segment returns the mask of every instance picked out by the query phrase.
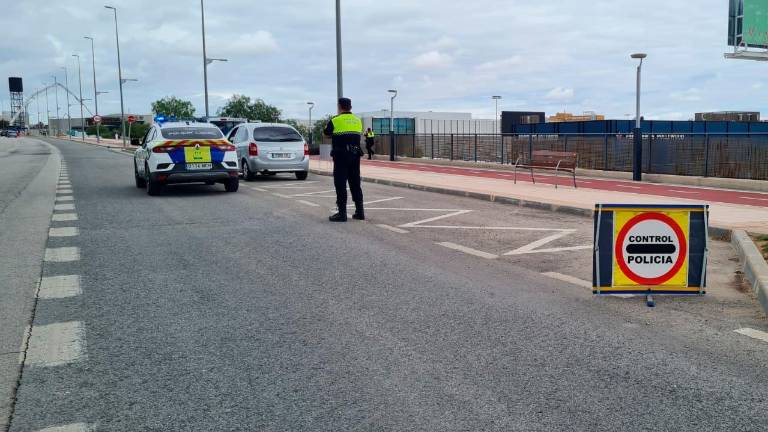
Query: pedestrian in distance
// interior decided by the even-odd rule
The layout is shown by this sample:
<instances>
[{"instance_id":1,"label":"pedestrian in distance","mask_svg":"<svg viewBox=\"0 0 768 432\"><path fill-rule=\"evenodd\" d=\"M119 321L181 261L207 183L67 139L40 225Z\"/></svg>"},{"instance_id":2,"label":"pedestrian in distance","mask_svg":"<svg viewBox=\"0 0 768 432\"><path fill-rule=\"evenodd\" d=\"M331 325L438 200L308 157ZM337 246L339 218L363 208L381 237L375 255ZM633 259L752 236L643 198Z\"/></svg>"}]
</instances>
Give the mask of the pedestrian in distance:
<instances>
[{"instance_id":1,"label":"pedestrian in distance","mask_svg":"<svg viewBox=\"0 0 768 432\"><path fill-rule=\"evenodd\" d=\"M338 98L338 114L329 121L324 130L324 135L330 137L332 141L331 156L334 162L333 176L336 193L337 213L329 217L330 222L347 222L347 182L355 205L355 212L352 219L365 220L360 174L360 159L364 154L361 148L362 121L352 113L352 101L348 98Z\"/></svg>"},{"instance_id":2,"label":"pedestrian in distance","mask_svg":"<svg viewBox=\"0 0 768 432\"><path fill-rule=\"evenodd\" d=\"M371 160L374 153L373 146L374 148L374 142L375 135L371 128L368 128L365 134L365 138L366 148L368 155L368 160Z\"/></svg>"}]
</instances>

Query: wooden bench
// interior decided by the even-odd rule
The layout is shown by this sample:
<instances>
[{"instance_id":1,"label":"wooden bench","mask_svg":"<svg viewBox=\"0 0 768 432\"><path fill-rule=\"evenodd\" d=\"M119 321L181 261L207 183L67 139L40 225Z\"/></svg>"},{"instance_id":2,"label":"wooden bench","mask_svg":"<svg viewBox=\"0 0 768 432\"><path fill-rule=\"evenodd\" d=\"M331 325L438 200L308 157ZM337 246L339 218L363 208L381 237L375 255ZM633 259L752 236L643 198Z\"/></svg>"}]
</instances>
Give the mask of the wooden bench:
<instances>
[{"instance_id":1,"label":"wooden bench","mask_svg":"<svg viewBox=\"0 0 768 432\"><path fill-rule=\"evenodd\" d=\"M560 171L572 174L574 188L576 188L576 167L578 163L578 154L573 152L559 152L542 150L544 151L534 151L529 159L526 159L524 155L520 155L515 163L514 170L514 181L516 185L517 171L518 168L529 169L535 185L534 169L551 170L555 170L555 175L557 178ZM558 187L557 182L555 182L555 187Z\"/></svg>"}]
</instances>

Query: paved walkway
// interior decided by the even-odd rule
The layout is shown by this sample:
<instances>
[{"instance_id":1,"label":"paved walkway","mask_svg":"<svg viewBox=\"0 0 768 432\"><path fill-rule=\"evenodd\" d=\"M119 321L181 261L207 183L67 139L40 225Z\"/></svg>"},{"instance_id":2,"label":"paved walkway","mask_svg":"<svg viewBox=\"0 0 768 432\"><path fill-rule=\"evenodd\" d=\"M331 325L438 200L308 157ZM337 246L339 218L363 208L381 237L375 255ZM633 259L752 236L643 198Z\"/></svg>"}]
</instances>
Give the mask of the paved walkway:
<instances>
[{"instance_id":1,"label":"paved walkway","mask_svg":"<svg viewBox=\"0 0 768 432\"><path fill-rule=\"evenodd\" d=\"M592 178L577 178L578 189L574 189L570 178L536 173L536 184L532 183L530 173L519 172L517 184L513 182L512 171L445 166L415 163L363 160L362 174L367 177L473 192L477 192L566 206L592 209L596 203L681 204L690 203L707 203L711 205L710 225L722 228L735 229L744 229L751 232L768 233L768 194L753 192L663 184L638 183L627 181ZM330 170L330 163L312 160L313 169Z\"/></svg>"}]
</instances>

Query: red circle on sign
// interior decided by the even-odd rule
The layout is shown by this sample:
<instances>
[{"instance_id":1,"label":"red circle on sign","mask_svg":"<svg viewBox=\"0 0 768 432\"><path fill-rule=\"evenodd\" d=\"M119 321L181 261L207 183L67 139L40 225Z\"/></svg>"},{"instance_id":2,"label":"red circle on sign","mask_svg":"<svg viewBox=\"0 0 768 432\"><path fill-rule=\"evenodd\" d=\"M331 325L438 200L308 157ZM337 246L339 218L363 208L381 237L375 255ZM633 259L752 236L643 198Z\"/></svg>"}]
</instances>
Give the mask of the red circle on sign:
<instances>
[{"instance_id":1,"label":"red circle on sign","mask_svg":"<svg viewBox=\"0 0 768 432\"><path fill-rule=\"evenodd\" d=\"M96 123L100 123L102 119L101 116L96 115L93 117L93 121Z\"/></svg>"},{"instance_id":2,"label":"red circle on sign","mask_svg":"<svg viewBox=\"0 0 768 432\"><path fill-rule=\"evenodd\" d=\"M135 122L135 117L133 116L128 116L127 119L128 122L131 123Z\"/></svg>"},{"instance_id":3,"label":"red circle on sign","mask_svg":"<svg viewBox=\"0 0 768 432\"><path fill-rule=\"evenodd\" d=\"M620 231L617 237L614 253L619 267L626 276L635 282L642 285L660 285L672 278L682 267L685 261L687 254L687 246L684 233L678 224L673 219L666 215L659 213L644 213L629 220ZM652 278L645 278L634 273L624 261L623 250L624 241L630 230L636 225L646 220L657 220L670 226L678 239L680 249L677 260L668 272L658 277Z\"/></svg>"}]
</instances>

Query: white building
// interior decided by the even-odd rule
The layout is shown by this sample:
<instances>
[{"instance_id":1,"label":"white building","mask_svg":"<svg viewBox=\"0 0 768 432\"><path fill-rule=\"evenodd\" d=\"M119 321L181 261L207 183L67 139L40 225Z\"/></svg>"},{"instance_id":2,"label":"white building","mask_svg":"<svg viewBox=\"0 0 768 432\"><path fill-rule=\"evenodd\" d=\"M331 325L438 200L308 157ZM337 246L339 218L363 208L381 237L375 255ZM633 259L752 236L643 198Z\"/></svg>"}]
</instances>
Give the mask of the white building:
<instances>
[{"instance_id":1,"label":"white building","mask_svg":"<svg viewBox=\"0 0 768 432\"><path fill-rule=\"evenodd\" d=\"M436 112L430 111L424 112L402 111L394 111L394 124L395 134L490 134L499 130L497 121L486 119L473 119L471 113L449 112ZM385 109L381 111L354 113L363 120L364 129L372 128L375 134L389 134L390 111Z\"/></svg>"}]
</instances>

